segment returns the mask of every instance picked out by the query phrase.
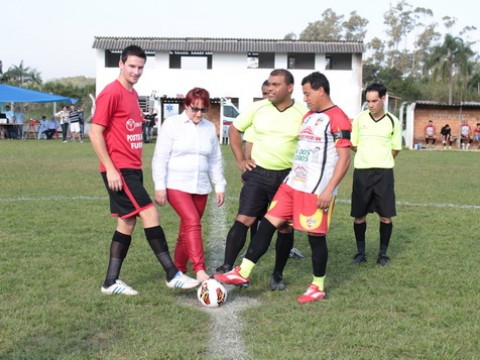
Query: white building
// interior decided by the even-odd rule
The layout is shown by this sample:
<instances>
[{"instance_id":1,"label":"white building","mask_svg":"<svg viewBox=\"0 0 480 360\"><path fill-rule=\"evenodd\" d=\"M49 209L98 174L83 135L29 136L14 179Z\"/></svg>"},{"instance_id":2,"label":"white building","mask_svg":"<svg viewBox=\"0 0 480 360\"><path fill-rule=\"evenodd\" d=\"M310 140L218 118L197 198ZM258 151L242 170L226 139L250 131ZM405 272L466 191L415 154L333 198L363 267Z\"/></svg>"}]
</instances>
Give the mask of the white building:
<instances>
[{"instance_id":1,"label":"white building","mask_svg":"<svg viewBox=\"0 0 480 360\"><path fill-rule=\"evenodd\" d=\"M330 82L332 100L338 105L352 118L361 110L362 80L362 56L365 49L362 42L350 41L308 41L252 39L194 38L161 38L95 37L93 47L97 51L96 80L97 93L118 76L118 65L119 55L124 48L130 45L138 45L146 51L148 57L144 73L135 88L142 100L148 100L153 93L158 97L180 97L196 86L206 88L212 97L230 97L240 110L255 99L261 97L260 88L273 69L282 68L290 70L295 78L294 98L298 101L303 101L301 82L304 77L314 71L324 72Z\"/></svg>"}]
</instances>

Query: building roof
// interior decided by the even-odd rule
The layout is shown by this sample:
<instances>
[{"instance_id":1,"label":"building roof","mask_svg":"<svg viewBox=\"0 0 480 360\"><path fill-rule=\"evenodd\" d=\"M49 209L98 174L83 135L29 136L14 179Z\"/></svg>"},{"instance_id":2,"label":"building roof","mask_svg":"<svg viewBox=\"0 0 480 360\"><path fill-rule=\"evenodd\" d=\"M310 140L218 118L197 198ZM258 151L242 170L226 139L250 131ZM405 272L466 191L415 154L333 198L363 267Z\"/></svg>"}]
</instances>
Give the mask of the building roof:
<instances>
[{"instance_id":1,"label":"building roof","mask_svg":"<svg viewBox=\"0 0 480 360\"><path fill-rule=\"evenodd\" d=\"M94 39L93 48L115 51L120 51L130 45L138 45L148 52L163 51L205 51L235 53L243 52L284 53L361 53L365 52L365 47L362 41L311 41L268 39L249 39L227 38L197 38L193 37L183 38L143 37L106 37L96 36Z\"/></svg>"},{"instance_id":2,"label":"building roof","mask_svg":"<svg viewBox=\"0 0 480 360\"><path fill-rule=\"evenodd\" d=\"M457 107L479 108L480 106L480 102L464 102L452 104L443 103L434 101L428 101L425 100L421 101L417 101L415 102L416 106L429 107L450 107L459 108Z\"/></svg>"}]
</instances>

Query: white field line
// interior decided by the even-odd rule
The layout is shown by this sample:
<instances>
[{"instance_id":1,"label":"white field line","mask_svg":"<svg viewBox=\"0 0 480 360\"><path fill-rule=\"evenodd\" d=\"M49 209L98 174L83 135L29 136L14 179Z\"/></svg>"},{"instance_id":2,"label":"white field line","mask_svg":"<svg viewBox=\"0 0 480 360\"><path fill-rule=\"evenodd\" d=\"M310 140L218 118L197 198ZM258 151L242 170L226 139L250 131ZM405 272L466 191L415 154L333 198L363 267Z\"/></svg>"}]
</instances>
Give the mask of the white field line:
<instances>
[{"instance_id":1,"label":"white field line","mask_svg":"<svg viewBox=\"0 0 480 360\"><path fill-rule=\"evenodd\" d=\"M480 209L480 205L472 205L458 204L436 203L416 203L408 202L398 201L397 200L396 205L404 206L421 207L445 208L464 209L473 209L477 210ZM341 199L336 199L336 202L345 203L351 203L351 200Z\"/></svg>"},{"instance_id":2,"label":"white field line","mask_svg":"<svg viewBox=\"0 0 480 360\"><path fill-rule=\"evenodd\" d=\"M196 291L183 296L178 296L179 303L184 306L195 306L206 312L210 315L212 323L210 333L208 347L208 359L217 360L244 360L251 359L246 352L244 342L242 335L244 325L241 316L241 312L246 308L257 305L258 301L249 297L244 294L237 296L238 289L234 286L227 286L227 301L221 308L208 308L201 306L196 297ZM216 266L220 265L223 261L225 240L230 226L227 222L227 217L224 205L220 207L216 206L215 201L208 201L211 208L210 216L204 220L210 222L210 232L205 240L209 251L209 256L207 260L207 272L213 274ZM21 197L6 199L0 199L0 203L39 201L107 201L108 197L76 196L78 197L56 196L50 197ZM234 201L238 201L237 197Z\"/></svg>"},{"instance_id":3,"label":"white field line","mask_svg":"<svg viewBox=\"0 0 480 360\"><path fill-rule=\"evenodd\" d=\"M242 335L244 325L241 316L241 312L246 308L257 305L257 301L243 294L237 297L237 289L233 286L227 286L228 294L227 301L222 307L213 309L203 308L210 316L212 321L207 358L212 359L232 359L236 360L249 359L248 355L245 351L244 341ZM225 206L218 207L214 201L208 201L211 209L209 217L205 219L210 225L210 231L205 242L208 246L209 254L206 265L210 273L214 273L216 267L223 263L225 241L230 225L228 222L226 213Z\"/></svg>"},{"instance_id":4,"label":"white field line","mask_svg":"<svg viewBox=\"0 0 480 360\"><path fill-rule=\"evenodd\" d=\"M26 197L6 198L0 199L0 203L18 202L29 201L73 201L107 201L109 197L103 196L76 196L72 197L64 196L51 196L47 197ZM476 210L480 209L480 205L453 204L443 203L415 203L409 202L397 201L397 205L403 206L422 207L429 207L463 209L472 209ZM350 199L336 199L336 202L343 203L350 203ZM238 197L229 196L226 200L231 201L238 201ZM224 235L226 238L226 231ZM224 229L227 231L229 229Z\"/></svg>"}]
</instances>

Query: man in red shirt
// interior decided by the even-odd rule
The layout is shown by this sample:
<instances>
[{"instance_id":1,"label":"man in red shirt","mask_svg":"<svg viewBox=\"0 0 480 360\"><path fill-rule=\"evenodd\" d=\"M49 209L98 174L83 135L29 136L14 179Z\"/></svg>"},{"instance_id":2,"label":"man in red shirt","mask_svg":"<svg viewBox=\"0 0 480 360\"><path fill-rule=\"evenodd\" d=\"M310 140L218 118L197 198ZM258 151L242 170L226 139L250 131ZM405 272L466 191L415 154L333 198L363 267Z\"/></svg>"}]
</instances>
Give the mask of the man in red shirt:
<instances>
[{"instance_id":1,"label":"man in red shirt","mask_svg":"<svg viewBox=\"0 0 480 360\"><path fill-rule=\"evenodd\" d=\"M142 131L143 115L138 102L138 96L133 87L142 75L146 58L145 50L133 45L124 49L119 62L120 74L116 80L105 87L96 100L96 107L89 136L94 150L99 160L100 171L109 195L111 214L118 217L116 230L113 235L110 250L110 258L106 277L101 290L104 294L138 295L138 292L119 279L120 270L129 248L132 234L136 224L137 216L141 217L146 238L166 273L167 287L188 289L200 285L197 280L189 277L176 269L171 259L163 230L160 225L158 213L143 184L142 161L143 138Z\"/></svg>"},{"instance_id":2,"label":"man in red shirt","mask_svg":"<svg viewBox=\"0 0 480 360\"><path fill-rule=\"evenodd\" d=\"M474 140L478 142L478 148L476 149L480 149L480 123L477 123L475 128L473 132L474 132Z\"/></svg>"}]
</instances>

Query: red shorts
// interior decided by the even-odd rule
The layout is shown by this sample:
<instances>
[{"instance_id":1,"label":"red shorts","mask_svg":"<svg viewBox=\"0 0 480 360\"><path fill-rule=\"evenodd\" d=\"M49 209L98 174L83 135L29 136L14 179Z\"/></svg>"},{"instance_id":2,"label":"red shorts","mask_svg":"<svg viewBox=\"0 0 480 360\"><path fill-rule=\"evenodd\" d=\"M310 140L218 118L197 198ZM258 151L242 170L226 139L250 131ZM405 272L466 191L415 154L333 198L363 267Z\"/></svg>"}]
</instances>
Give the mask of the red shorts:
<instances>
[{"instance_id":1,"label":"red shorts","mask_svg":"<svg viewBox=\"0 0 480 360\"><path fill-rule=\"evenodd\" d=\"M291 220L295 229L311 233L320 234L327 234L334 208L335 198L334 196L328 209L317 209L318 195L302 192L294 189L282 182L269 207L268 214L274 217L282 219Z\"/></svg>"}]
</instances>

